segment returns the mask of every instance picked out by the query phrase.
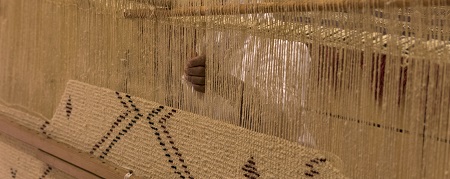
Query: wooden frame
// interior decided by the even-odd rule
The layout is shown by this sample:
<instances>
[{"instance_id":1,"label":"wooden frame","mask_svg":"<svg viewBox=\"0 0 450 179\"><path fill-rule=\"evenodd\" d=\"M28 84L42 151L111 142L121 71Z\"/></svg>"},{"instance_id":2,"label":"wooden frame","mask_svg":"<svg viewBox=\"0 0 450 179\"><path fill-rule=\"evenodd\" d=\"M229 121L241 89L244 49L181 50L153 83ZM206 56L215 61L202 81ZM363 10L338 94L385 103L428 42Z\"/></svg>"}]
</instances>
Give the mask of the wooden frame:
<instances>
[{"instance_id":1,"label":"wooden frame","mask_svg":"<svg viewBox=\"0 0 450 179\"><path fill-rule=\"evenodd\" d=\"M424 1L416 0L299 0L295 1L291 1L275 3L242 4L217 6L206 6L192 7L176 8L170 9L170 7L165 8L155 7L151 9L129 9L124 11L124 18L146 18L161 17L184 16L195 16L218 15L233 15L246 14L265 13L269 13L301 11L301 12L323 10L331 10L335 8L342 10L370 8L393 7L404 8L417 5L428 6L443 6L450 5L450 0L441 0L440 3L435 4L430 0L422 0ZM349 9L336 8L344 4L349 4Z\"/></svg>"},{"instance_id":2,"label":"wooden frame","mask_svg":"<svg viewBox=\"0 0 450 179\"><path fill-rule=\"evenodd\" d=\"M7 117L0 114L0 133L5 134L32 146L36 148L36 157L47 164L77 178L89 179L92 178L123 178L129 171L106 161L103 161L93 157L87 153L82 152L67 145L56 141L42 134L17 124ZM134 175L130 178L134 179L141 178Z\"/></svg>"}]
</instances>

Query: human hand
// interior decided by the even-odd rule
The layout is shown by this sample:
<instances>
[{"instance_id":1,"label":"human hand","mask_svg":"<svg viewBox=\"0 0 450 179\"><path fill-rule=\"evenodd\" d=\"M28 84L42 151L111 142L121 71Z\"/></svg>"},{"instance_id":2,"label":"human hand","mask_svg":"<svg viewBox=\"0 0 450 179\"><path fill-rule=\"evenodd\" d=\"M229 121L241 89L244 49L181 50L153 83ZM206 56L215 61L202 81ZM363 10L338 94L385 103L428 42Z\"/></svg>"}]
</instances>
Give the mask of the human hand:
<instances>
[{"instance_id":1,"label":"human hand","mask_svg":"<svg viewBox=\"0 0 450 179\"><path fill-rule=\"evenodd\" d=\"M205 83L206 75L205 71L206 67L206 56L204 55L200 55L189 59L185 68L185 80L192 84L193 87L196 91L204 93L205 91Z\"/></svg>"}]
</instances>

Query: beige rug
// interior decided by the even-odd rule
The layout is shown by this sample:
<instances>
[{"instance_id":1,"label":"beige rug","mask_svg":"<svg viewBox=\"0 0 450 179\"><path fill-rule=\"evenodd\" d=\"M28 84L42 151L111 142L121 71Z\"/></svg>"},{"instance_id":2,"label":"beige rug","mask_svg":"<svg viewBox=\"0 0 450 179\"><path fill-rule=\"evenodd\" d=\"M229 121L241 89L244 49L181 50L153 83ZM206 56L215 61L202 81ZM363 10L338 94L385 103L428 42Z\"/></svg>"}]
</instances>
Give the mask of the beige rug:
<instances>
[{"instance_id":1,"label":"beige rug","mask_svg":"<svg viewBox=\"0 0 450 179\"><path fill-rule=\"evenodd\" d=\"M60 103L48 129L49 135L54 139L73 146L102 160L107 160L131 170L138 176L154 178L311 178L345 178L340 172L343 166L341 161L336 156L316 150L303 147L297 144L279 138L258 133L198 115L168 107L127 94L106 89L75 81L69 81Z\"/></svg>"}]
</instances>

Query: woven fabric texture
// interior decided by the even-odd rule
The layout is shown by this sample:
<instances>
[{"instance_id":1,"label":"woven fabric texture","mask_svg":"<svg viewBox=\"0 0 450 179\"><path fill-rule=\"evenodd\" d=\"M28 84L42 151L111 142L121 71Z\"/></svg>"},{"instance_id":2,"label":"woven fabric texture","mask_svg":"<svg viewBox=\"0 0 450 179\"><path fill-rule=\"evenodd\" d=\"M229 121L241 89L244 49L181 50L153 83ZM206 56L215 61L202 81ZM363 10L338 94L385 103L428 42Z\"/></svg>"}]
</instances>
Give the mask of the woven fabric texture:
<instances>
[{"instance_id":1,"label":"woven fabric texture","mask_svg":"<svg viewBox=\"0 0 450 179\"><path fill-rule=\"evenodd\" d=\"M340 171L343 166L341 161L336 156L313 149L303 147L298 144L276 137L262 134L206 117L165 106L120 92L118 92L76 81L69 81L64 94L52 120L49 130L52 138L75 147L102 160L107 160L133 171L138 176L157 178L294 178L302 177L337 178L344 178Z\"/></svg>"}]
</instances>

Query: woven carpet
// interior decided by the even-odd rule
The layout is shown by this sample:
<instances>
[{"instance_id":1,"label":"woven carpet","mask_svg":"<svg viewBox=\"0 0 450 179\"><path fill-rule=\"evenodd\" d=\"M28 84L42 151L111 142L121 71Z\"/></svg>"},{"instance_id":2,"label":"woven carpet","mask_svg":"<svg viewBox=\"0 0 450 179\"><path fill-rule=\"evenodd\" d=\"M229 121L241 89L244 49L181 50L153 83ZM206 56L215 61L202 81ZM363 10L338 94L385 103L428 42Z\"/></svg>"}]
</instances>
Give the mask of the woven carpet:
<instances>
[{"instance_id":1,"label":"woven carpet","mask_svg":"<svg viewBox=\"0 0 450 179\"><path fill-rule=\"evenodd\" d=\"M292 142L275 137L262 134L229 124L152 102L124 93L98 87L76 81L69 81L50 125L47 129L48 134L54 139L70 145L103 160L107 160L134 172L138 176L154 178L306 178L314 177L321 178L345 178L340 172L343 166L341 161L334 155L324 152L304 147Z\"/></svg>"}]
</instances>

